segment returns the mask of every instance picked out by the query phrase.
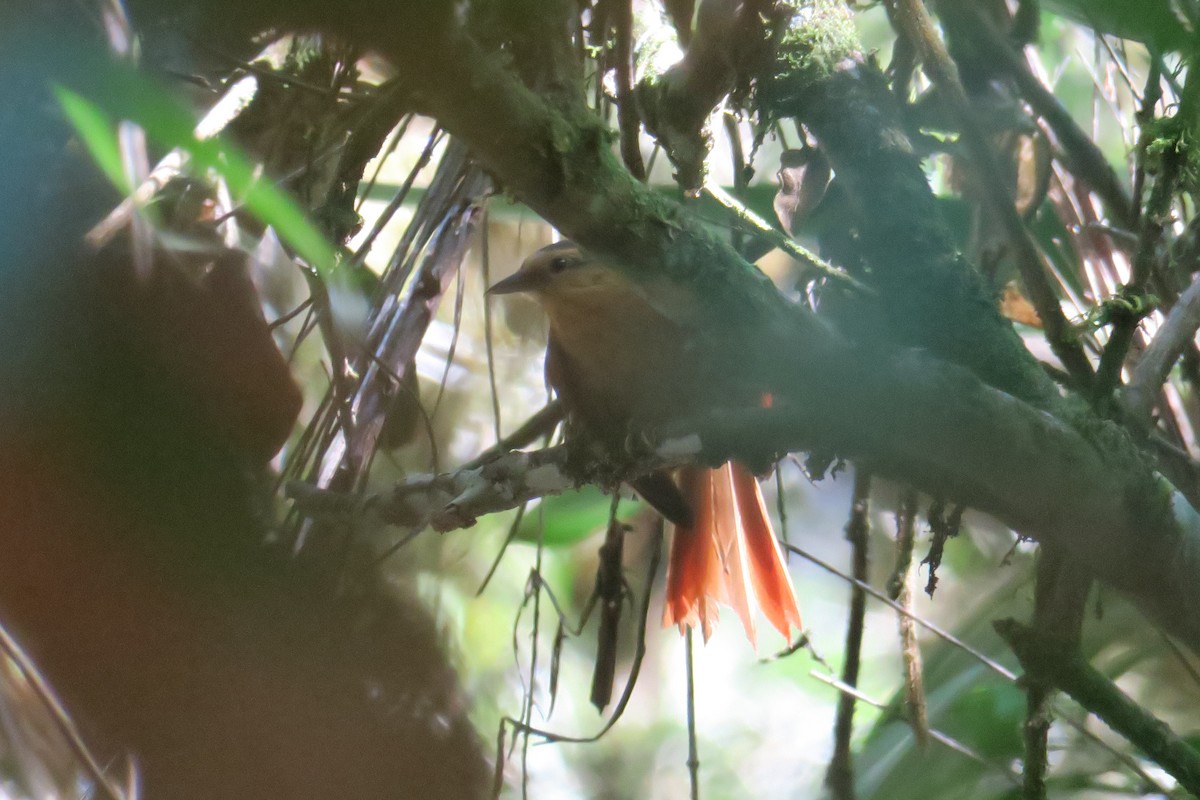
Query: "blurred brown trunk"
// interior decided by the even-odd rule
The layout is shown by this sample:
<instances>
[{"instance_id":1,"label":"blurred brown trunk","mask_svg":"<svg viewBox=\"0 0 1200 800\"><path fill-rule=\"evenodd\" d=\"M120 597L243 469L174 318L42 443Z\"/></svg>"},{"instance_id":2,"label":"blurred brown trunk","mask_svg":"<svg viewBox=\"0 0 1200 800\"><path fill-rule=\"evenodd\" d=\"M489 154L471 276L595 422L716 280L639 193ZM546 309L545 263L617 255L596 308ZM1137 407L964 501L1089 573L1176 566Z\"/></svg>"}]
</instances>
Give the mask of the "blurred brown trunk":
<instances>
[{"instance_id":1,"label":"blurred brown trunk","mask_svg":"<svg viewBox=\"0 0 1200 800\"><path fill-rule=\"evenodd\" d=\"M263 565L231 564L229 575L207 563L197 575L153 543L164 537L202 537L202 529L164 528L154 514L135 506L121 486L98 480L75 434L61 430L5 436L0 454L0 614L33 655L83 729L101 762L120 764L123 752L135 754L143 769L147 798L277 797L282 798L460 798L480 795L486 774L478 742L466 718L452 668L444 660L433 621L417 603L378 596L338 602L308 595ZM231 499L208 493L206 501L220 504Z\"/></svg>"},{"instance_id":2,"label":"blurred brown trunk","mask_svg":"<svg viewBox=\"0 0 1200 800\"><path fill-rule=\"evenodd\" d=\"M119 282L129 266L110 252L102 265L79 245L81 236L117 199L74 144L48 88L53 77L102 41L73 3L38 3L3 14L0 39L0 279L0 617L26 647L67 705L102 764L120 765L123 753L133 752L142 768L146 798L464 798L484 794L491 775L433 620L416 600L365 582L354 594L332 597L294 563L266 548L253 472L288 429L299 399L239 276L229 272L192 285L172 279L138 288Z\"/></svg>"}]
</instances>

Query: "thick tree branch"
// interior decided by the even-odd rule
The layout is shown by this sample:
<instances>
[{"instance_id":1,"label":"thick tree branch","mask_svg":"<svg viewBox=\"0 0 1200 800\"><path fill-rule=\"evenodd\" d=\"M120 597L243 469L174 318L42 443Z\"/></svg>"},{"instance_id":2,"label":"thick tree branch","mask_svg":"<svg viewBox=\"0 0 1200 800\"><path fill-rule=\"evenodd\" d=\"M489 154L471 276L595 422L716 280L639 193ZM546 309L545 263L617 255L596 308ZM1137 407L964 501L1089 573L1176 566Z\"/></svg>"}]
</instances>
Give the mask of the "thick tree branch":
<instances>
[{"instance_id":1,"label":"thick tree branch","mask_svg":"<svg viewBox=\"0 0 1200 800\"><path fill-rule=\"evenodd\" d=\"M1119 445L1104 449L1052 416L984 384L964 369L936 361L920 351L905 351L889 357L850 346L806 315L797 315L793 333L767 345L772 358L762 367L794 375L777 399L776 409L714 414L712 418L686 421L661 432L669 449L638 465L643 469L697 459L716 464L732 457L765 465L779 452L817 448L848 457L878 473L991 514L1020 533L1060 547L1093 573L1133 599L1158 624L1200 651L1200 518L1192 514L1181 527L1170 514L1171 490L1137 466L1121 462ZM545 450L519 472L520 461L492 463L465 474L423 478L437 493L415 512L408 483L397 490L404 503L387 512L392 499L382 499L381 513L418 527L431 520L441 527L515 505L540 494L570 488L579 477L568 470L566 450ZM1176 514L1190 514L1190 506L1176 496ZM1107 428L1096 435L1120 436Z\"/></svg>"},{"instance_id":2,"label":"thick tree branch","mask_svg":"<svg viewBox=\"0 0 1200 800\"><path fill-rule=\"evenodd\" d=\"M826 243L845 266L880 292L876 302L859 301L845 326L862 338L921 346L951 361L967 366L992 384L1047 409L1062 405L1058 390L1019 340L976 270L964 261L940 215L919 160L905 132L899 109L882 75L856 53L840 56L829 73L818 79L779 69L779 77L763 86L759 99L777 116L794 116L817 136L849 200L851 219L846 240ZM784 41L777 59L782 65L797 59L788 52L805 44Z\"/></svg>"}]
</instances>

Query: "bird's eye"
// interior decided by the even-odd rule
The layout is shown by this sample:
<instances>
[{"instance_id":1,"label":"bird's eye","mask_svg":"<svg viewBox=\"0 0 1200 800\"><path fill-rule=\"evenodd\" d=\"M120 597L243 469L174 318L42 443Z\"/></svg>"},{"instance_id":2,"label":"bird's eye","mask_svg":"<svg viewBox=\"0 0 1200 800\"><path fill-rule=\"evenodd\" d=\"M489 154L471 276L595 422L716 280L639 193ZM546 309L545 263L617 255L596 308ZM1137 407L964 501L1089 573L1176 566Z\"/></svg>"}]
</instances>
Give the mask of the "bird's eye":
<instances>
[{"instance_id":1,"label":"bird's eye","mask_svg":"<svg viewBox=\"0 0 1200 800\"><path fill-rule=\"evenodd\" d=\"M555 273L562 272L568 265L568 260L564 257L555 257L550 264L550 271Z\"/></svg>"}]
</instances>

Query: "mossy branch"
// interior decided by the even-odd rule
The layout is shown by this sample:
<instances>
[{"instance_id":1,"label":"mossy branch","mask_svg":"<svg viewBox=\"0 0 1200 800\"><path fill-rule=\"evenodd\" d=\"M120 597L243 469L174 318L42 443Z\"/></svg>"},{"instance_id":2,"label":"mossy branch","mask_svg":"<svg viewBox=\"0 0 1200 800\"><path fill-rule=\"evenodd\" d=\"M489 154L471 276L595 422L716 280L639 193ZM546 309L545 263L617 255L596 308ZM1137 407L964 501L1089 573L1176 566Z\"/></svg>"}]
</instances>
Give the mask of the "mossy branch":
<instances>
[{"instance_id":1,"label":"mossy branch","mask_svg":"<svg viewBox=\"0 0 1200 800\"><path fill-rule=\"evenodd\" d=\"M1087 663L1076 648L1042 636L1014 620L1008 619L995 622L995 628L1013 650L1028 675L1057 687L1128 740L1170 774L1192 795L1200 796L1200 754L1170 730L1166 724L1148 712Z\"/></svg>"}]
</instances>

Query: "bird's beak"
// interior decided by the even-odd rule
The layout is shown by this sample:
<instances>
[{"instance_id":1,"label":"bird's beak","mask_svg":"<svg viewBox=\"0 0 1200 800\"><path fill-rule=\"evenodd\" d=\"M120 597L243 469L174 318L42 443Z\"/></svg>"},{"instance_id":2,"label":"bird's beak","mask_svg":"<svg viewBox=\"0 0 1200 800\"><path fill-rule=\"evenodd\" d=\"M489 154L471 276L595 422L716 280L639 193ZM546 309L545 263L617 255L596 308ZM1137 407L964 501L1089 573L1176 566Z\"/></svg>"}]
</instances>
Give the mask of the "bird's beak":
<instances>
[{"instance_id":1,"label":"bird's beak","mask_svg":"<svg viewBox=\"0 0 1200 800\"><path fill-rule=\"evenodd\" d=\"M518 271L512 275L494 284L487 290L486 295L498 295L532 291L540 287L542 282L540 275L525 271Z\"/></svg>"}]
</instances>

